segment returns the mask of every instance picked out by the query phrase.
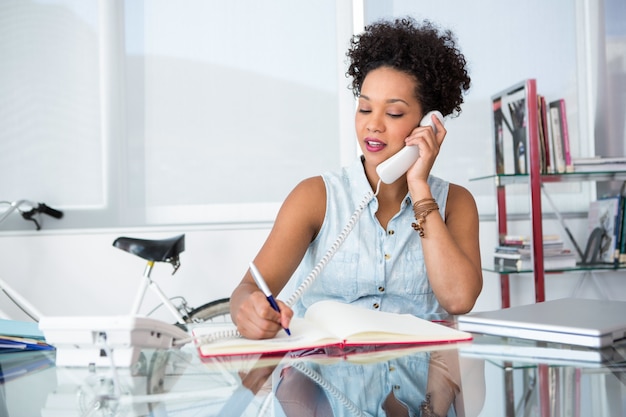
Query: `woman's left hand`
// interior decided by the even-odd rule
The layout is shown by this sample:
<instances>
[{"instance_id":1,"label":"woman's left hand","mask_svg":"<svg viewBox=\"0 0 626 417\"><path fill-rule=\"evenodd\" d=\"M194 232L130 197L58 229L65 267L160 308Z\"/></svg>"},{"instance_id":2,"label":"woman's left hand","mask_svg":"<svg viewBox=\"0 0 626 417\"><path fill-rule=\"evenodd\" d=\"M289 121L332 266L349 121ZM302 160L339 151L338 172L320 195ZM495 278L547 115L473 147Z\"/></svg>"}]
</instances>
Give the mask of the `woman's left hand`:
<instances>
[{"instance_id":1,"label":"woman's left hand","mask_svg":"<svg viewBox=\"0 0 626 417\"><path fill-rule=\"evenodd\" d=\"M420 156L415 163L407 172L407 180L410 181L413 179L426 181L430 172L439 153L440 148L447 133L444 125L437 116L431 115L434 126L417 126L405 140L405 145L418 146Z\"/></svg>"}]
</instances>

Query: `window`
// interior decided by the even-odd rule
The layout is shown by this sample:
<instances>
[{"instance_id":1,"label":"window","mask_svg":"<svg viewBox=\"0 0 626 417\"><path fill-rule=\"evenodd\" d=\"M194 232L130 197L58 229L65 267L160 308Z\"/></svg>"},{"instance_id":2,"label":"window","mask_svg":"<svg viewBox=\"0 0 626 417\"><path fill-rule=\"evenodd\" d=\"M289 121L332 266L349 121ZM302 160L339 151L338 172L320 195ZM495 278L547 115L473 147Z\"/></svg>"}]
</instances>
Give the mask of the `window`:
<instances>
[{"instance_id":1,"label":"window","mask_svg":"<svg viewBox=\"0 0 626 417\"><path fill-rule=\"evenodd\" d=\"M63 222L47 222L45 227L76 228L212 223L271 222L281 201L300 180L340 166L346 155L353 156L345 142L353 142L351 119L341 116L354 108L346 77L344 54L352 30L351 6L336 5L334 1L210 2L198 0L178 3L161 0L122 2L53 0L27 3L13 2L0 6L0 51L10 65L0 65L0 105L5 116L0 121L0 199L27 199L43 201L66 212ZM15 221L11 228L23 227Z\"/></svg>"}]
</instances>

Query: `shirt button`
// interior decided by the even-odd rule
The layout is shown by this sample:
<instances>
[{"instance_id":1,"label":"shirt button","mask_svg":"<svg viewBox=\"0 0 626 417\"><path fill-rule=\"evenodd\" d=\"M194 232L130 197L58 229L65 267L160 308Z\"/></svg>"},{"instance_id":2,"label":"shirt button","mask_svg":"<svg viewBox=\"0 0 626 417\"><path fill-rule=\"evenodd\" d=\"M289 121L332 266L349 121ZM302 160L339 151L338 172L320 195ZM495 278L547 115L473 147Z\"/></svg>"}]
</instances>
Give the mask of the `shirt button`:
<instances>
[{"instance_id":1,"label":"shirt button","mask_svg":"<svg viewBox=\"0 0 626 417\"><path fill-rule=\"evenodd\" d=\"M379 309L379 307L380 307L378 303L374 303L373 306L374 309Z\"/></svg>"},{"instance_id":2,"label":"shirt button","mask_svg":"<svg viewBox=\"0 0 626 417\"><path fill-rule=\"evenodd\" d=\"M391 259L391 255L389 254L385 254L384 256L385 260L387 260Z\"/></svg>"},{"instance_id":3,"label":"shirt button","mask_svg":"<svg viewBox=\"0 0 626 417\"><path fill-rule=\"evenodd\" d=\"M386 289L382 286L379 286L378 289L379 292L384 292L385 290Z\"/></svg>"},{"instance_id":4,"label":"shirt button","mask_svg":"<svg viewBox=\"0 0 626 417\"><path fill-rule=\"evenodd\" d=\"M395 371L396 368L392 365L389 366L389 371L391 372Z\"/></svg>"},{"instance_id":5,"label":"shirt button","mask_svg":"<svg viewBox=\"0 0 626 417\"><path fill-rule=\"evenodd\" d=\"M400 386L398 385L393 385L393 390L399 390L400 388Z\"/></svg>"},{"instance_id":6,"label":"shirt button","mask_svg":"<svg viewBox=\"0 0 626 417\"><path fill-rule=\"evenodd\" d=\"M388 233L388 235L394 235L395 233L395 231L393 230L389 230Z\"/></svg>"}]
</instances>

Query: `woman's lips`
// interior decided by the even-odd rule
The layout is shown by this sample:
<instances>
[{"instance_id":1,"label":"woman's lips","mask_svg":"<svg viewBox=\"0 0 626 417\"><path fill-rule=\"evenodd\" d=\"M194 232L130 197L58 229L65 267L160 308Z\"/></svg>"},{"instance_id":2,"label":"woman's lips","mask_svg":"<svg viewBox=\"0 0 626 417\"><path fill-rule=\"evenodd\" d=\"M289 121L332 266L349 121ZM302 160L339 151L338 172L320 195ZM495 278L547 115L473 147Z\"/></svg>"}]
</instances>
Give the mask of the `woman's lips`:
<instances>
[{"instance_id":1,"label":"woman's lips","mask_svg":"<svg viewBox=\"0 0 626 417\"><path fill-rule=\"evenodd\" d=\"M370 152L378 152L384 149L387 145L379 140L369 138L364 140L366 149Z\"/></svg>"}]
</instances>

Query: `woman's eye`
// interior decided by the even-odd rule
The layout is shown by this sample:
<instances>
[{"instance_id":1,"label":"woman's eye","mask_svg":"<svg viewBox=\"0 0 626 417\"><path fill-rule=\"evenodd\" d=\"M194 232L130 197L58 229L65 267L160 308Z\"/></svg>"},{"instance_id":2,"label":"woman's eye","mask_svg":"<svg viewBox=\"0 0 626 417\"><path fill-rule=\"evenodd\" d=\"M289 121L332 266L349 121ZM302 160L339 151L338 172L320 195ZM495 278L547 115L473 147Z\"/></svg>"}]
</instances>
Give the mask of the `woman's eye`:
<instances>
[{"instance_id":1,"label":"woman's eye","mask_svg":"<svg viewBox=\"0 0 626 417\"><path fill-rule=\"evenodd\" d=\"M367 109L360 108L359 111L361 113L371 113L371 110Z\"/></svg>"},{"instance_id":2,"label":"woman's eye","mask_svg":"<svg viewBox=\"0 0 626 417\"><path fill-rule=\"evenodd\" d=\"M404 115L400 113L398 114L392 113L388 113L389 116L393 118L399 118L403 116Z\"/></svg>"}]
</instances>

